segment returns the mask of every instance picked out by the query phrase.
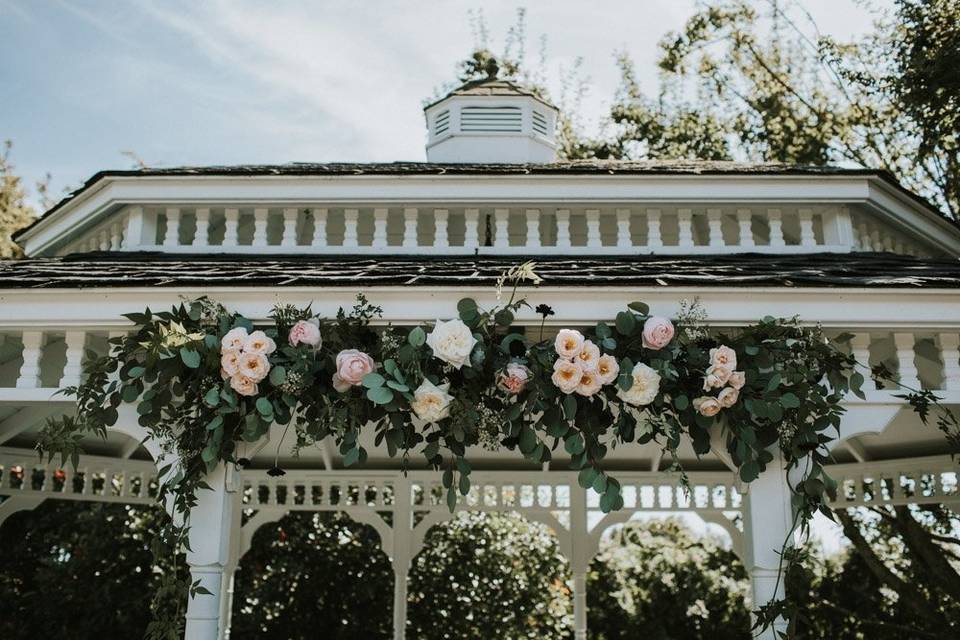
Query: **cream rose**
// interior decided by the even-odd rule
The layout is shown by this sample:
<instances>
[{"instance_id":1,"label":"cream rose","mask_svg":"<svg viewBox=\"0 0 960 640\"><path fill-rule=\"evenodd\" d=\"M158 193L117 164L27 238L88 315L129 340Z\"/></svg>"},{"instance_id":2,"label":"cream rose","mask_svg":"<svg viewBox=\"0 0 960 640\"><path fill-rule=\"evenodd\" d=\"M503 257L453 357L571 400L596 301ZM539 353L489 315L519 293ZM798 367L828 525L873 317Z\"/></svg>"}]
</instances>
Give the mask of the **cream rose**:
<instances>
[{"instance_id":1,"label":"cream rose","mask_svg":"<svg viewBox=\"0 0 960 640\"><path fill-rule=\"evenodd\" d=\"M276 348L274 340L267 336L263 331L257 330L250 334L246 339L243 346L243 351L247 353L253 353L267 355L274 352Z\"/></svg>"},{"instance_id":2,"label":"cream rose","mask_svg":"<svg viewBox=\"0 0 960 640\"><path fill-rule=\"evenodd\" d=\"M584 337L579 331L568 329L561 329L558 333L555 339L555 349L557 354L562 358L566 358L571 359L577 357L582 350L584 345Z\"/></svg>"},{"instance_id":3,"label":"cream rose","mask_svg":"<svg viewBox=\"0 0 960 640\"><path fill-rule=\"evenodd\" d=\"M258 394L258 388L257 381L240 373L238 373L230 378L230 387L239 394L245 396L252 396Z\"/></svg>"},{"instance_id":4,"label":"cream rose","mask_svg":"<svg viewBox=\"0 0 960 640\"><path fill-rule=\"evenodd\" d=\"M355 349L349 349L340 351L336 357L336 372L334 376L334 384L336 388L338 378L341 386L345 385L356 386L361 384L363 377L375 370L376 365L373 359L367 354Z\"/></svg>"},{"instance_id":5,"label":"cream rose","mask_svg":"<svg viewBox=\"0 0 960 640\"><path fill-rule=\"evenodd\" d=\"M232 376L239 372L240 360L240 352L231 350L222 352L221 359L221 368L227 374L226 378Z\"/></svg>"},{"instance_id":6,"label":"cream rose","mask_svg":"<svg viewBox=\"0 0 960 640\"><path fill-rule=\"evenodd\" d=\"M595 371L584 371L578 384L575 390L576 393L582 396L591 397L601 389L602 385Z\"/></svg>"},{"instance_id":7,"label":"cream rose","mask_svg":"<svg viewBox=\"0 0 960 640\"><path fill-rule=\"evenodd\" d=\"M554 372L551 379L554 384L564 393L571 393L575 391L579 385L583 372L579 364L573 361L562 359L558 359L554 365Z\"/></svg>"},{"instance_id":8,"label":"cream rose","mask_svg":"<svg viewBox=\"0 0 960 640\"><path fill-rule=\"evenodd\" d=\"M619 364L614 356L606 354L599 358L597 363L596 374L602 385L608 384L614 381L619 374Z\"/></svg>"},{"instance_id":9,"label":"cream rose","mask_svg":"<svg viewBox=\"0 0 960 640\"><path fill-rule=\"evenodd\" d=\"M300 344L304 344L315 348L319 348L322 342L318 319L315 319L297 321L288 333L288 341L290 345L295 347Z\"/></svg>"},{"instance_id":10,"label":"cream rose","mask_svg":"<svg viewBox=\"0 0 960 640\"><path fill-rule=\"evenodd\" d=\"M719 347L711 349L709 353L711 365L715 367L723 367L731 371L735 370L737 366L737 356L735 351L729 347L722 345Z\"/></svg>"},{"instance_id":11,"label":"cream rose","mask_svg":"<svg viewBox=\"0 0 960 640\"><path fill-rule=\"evenodd\" d=\"M238 374L251 379L255 382L259 382L269 373L270 365L266 356L261 353L247 353L245 352L240 354L238 365Z\"/></svg>"},{"instance_id":12,"label":"cream rose","mask_svg":"<svg viewBox=\"0 0 960 640\"><path fill-rule=\"evenodd\" d=\"M520 393L524 389L530 378L531 372L529 368L519 363L509 363L504 370L498 376L497 381L500 388L509 393L515 395Z\"/></svg>"},{"instance_id":13,"label":"cream rose","mask_svg":"<svg viewBox=\"0 0 960 640\"><path fill-rule=\"evenodd\" d=\"M725 387L719 394L717 399L722 408L731 408L738 400L739 392L736 388L730 387Z\"/></svg>"},{"instance_id":14,"label":"cream rose","mask_svg":"<svg viewBox=\"0 0 960 640\"><path fill-rule=\"evenodd\" d=\"M643 406L652 403L658 394L661 377L655 370L643 363L637 363L631 372L633 383L629 390L618 389L618 395L625 403L635 406Z\"/></svg>"},{"instance_id":15,"label":"cream rose","mask_svg":"<svg viewBox=\"0 0 960 640\"><path fill-rule=\"evenodd\" d=\"M726 385L732 374L731 370L725 367L719 366L713 366L707 369L703 387L704 391L709 391L710 389L719 388Z\"/></svg>"},{"instance_id":16,"label":"cream rose","mask_svg":"<svg viewBox=\"0 0 960 640\"><path fill-rule=\"evenodd\" d=\"M735 389L738 390L742 389L745 384L745 373L742 371L733 371L730 376L728 380L728 384Z\"/></svg>"},{"instance_id":17,"label":"cream rose","mask_svg":"<svg viewBox=\"0 0 960 640\"><path fill-rule=\"evenodd\" d=\"M704 396L693 399L693 405L696 411L706 417L712 417L718 414L722 408L718 399L708 396Z\"/></svg>"},{"instance_id":18,"label":"cream rose","mask_svg":"<svg viewBox=\"0 0 960 640\"><path fill-rule=\"evenodd\" d=\"M451 403L454 399L448 392L450 385L449 383L438 386L425 379L422 383L414 392L414 398L411 403L411 407L418 418L426 422L437 422L449 416Z\"/></svg>"},{"instance_id":19,"label":"cream rose","mask_svg":"<svg viewBox=\"0 0 960 640\"><path fill-rule=\"evenodd\" d=\"M642 341L644 347L657 350L662 349L668 345L673 338L675 333L675 328L671 321L667 318L656 316L652 316L645 321L642 333Z\"/></svg>"},{"instance_id":20,"label":"cream rose","mask_svg":"<svg viewBox=\"0 0 960 640\"><path fill-rule=\"evenodd\" d=\"M345 381L335 372L332 377L332 385L335 390L341 393L345 393L351 389L353 385Z\"/></svg>"},{"instance_id":21,"label":"cream rose","mask_svg":"<svg viewBox=\"0 0 960 640\"><path fill-rule=\"evenodd\" d=\"M242 349L248 336L248 333L246 329L242 327L237 327L227 332L221 340L221 351L238 351Z\"/></svg>"},{"instance_id":22,"label":"cream rose","mask_svg":"<svg viewBox=\"0 0 960 640\"><path fill-rule=\"evenodd\" d=\"M589 340L585 340L581 351L577 354L576 359L584 371L595 371L600 357L600 351L598 346Z\"/></svg>"},{"instance_id":23,"label":"cream rose","mask_svg":"<svg viewBox=\"0 0 960 640\"><path fill-rule=\"evenodd\" d=\"M444 322L437 320L433 330L426 338L426 343L433 351L435 357L459 369L465 365L469 366L470 355L477 341L469 327L459 319L455 319Z\"/></svg>"}]
</instances>

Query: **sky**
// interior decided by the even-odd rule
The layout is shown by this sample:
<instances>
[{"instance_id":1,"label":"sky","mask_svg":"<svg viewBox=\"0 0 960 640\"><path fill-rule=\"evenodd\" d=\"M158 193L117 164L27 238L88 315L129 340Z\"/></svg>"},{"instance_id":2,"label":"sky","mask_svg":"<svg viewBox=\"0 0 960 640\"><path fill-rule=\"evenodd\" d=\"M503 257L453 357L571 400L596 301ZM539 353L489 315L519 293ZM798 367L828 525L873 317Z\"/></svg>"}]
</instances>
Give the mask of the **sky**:
<instances>
[{"instance_id":1,"label":"sky","mask_svg":"<svg viewBox=\"0 0 960 640\"><path fill-rule=\"evenodd\" d=\"M499 50L519 8L526 7L529 59L537 60L541 35L546 35L548 84L558 87L560 75L582 57L582 75L591 82L581 110L588 129L599 127L619 82L614 51L626 51L635 60L642 87L655 92L657 43L667 31L679 29L695 9L695 0L647 0L592 2L558 0L408 1L367 0L363 2L220 0L0 0L0 140L13 140L13 164L30 186L49 172L53 196L76 187L98 170L132 167L129 150L151 166L329 161L424 160L422 102L455 78L455 63L469 54L476 42L469 16L482 6L492 49ZM870 29L871 15L854 0L802 0L823 32L846 38Z\"/></svg>"}]
</instances>

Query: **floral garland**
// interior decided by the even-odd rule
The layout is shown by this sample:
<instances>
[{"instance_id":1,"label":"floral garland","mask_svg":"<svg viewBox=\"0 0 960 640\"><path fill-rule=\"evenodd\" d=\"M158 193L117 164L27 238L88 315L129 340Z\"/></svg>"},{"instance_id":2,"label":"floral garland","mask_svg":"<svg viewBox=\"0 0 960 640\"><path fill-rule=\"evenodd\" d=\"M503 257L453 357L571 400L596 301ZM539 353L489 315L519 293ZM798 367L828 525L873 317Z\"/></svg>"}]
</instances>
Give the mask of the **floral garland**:
<instances>
[{"instance_id":1,"label":"floral garland","mask_svg":"<svg viewBox=\"0 0 960 640\"><path fill-rule=\"evenodd\" d=\"M158 553L176 553L187 541L190 511L206 473L222 463L246 466L239 444L259 442L274 423L295 429L297 450L332 436L347 467L364 463L368 454L360 442L360 430L371 429L392 456L419 453L428 467L441 471L449 509L470 490L469 446L512 449L536 464L549 461L562 443L581 486L598 492L604 512L623 507L620 483L602 468L607 452L621 443L661 443L685 483L676 450L685 434L699 456L711 450L711 432L718 430L742 481L752 482L774 458L772 447L781 449L788 471L799 467L801 479L792 487L798 527L806 527L815 512L829 513L827 498L838 486L827 473L829 429L839 429L846 393L860 394L864 379L853 358L826 339L819 327L769 317L729 334L708 332L696 307L673 320L650 314L647 304L632 302L611 323L601 322L588 329L561 328L553 340L543 340L544 322L554 311L544 304L535 309L542 319L539 331L514 328L515 313L528 304L515 296L521 280L539 281L530 263L505 273L497 290L509 281L514 287L508 303L485 311L470 297L457 303L458 317L425 327L372 327L381 311L360 295L355 306L331 319L318 318L309 307L276 306L265 328L204 298L176 306L170 312L128 314L136 334L111 339L111 354L85 363L85 383L65 391L78 399L78 415L49 421L38 448L65 461L80 455L79 439L87 431L102 435L117 420L120 403L135 403L140 423L165 451L176 453L179 467L161 475L160 500L170 498L181 518L158 533ZM172 575L154 600L155 620L148 637L174 638L181 628L183 587L193 595L204 591L197 583L182 584ZM914 390L907 396L925 421L935 398L927 392ZM778 601L761 610L761 625L791 613L790 604ZM937 423L956 446L960 423L944 408ZM268 473L283 475L277 464Z\"/></svg>"}]
</instances>

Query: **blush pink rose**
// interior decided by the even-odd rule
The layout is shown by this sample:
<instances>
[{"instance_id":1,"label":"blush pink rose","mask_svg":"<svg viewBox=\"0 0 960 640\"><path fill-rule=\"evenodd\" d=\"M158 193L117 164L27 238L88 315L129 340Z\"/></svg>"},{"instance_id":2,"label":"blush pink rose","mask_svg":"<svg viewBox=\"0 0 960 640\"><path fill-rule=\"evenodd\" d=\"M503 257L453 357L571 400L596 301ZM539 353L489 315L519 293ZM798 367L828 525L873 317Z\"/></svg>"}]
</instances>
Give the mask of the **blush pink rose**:
<instances>
[{"instance_id":1,"label":"blush pink rose","mask_svg":"<svg viewBox=\"0 0 960 640\"><path fill-rule=\"evenodd\" d=\"M675 334L675 330L674 326L670 320L666 318L657 316L652 316L645 321L642 333L642 339L644 347L657 350L665 348L673 338Z\"/></svg>"},{"instance_id":2,"label":"blush pink rose","mask_svg":"<svg viewBox=\"0 0 960 640\"><path fill-rule=\"evenodd\" d=\"M706 417L712 417L718 414L722 407L718 399L708 396L700 397L693 400L693 405L696 411Z\"/></svg>"},{"instance_id":3,"label":"blush pink rose","mask_svg":"<svg viewBox=\"0 0 960 640\"><path fill-rule=\"evenodd\" d=\"M374 360L367 354L355 349L342 350L336 357L336 373L341 383L353 386L360 385L364 376L374 371L376 367Z\"/></svg>"},{"instance_id":4,"label":"blush pink rose","mask_svg":"<svg viewBox=\"0 0 960 640\"><path fill-rule=\"evenodd\" d=\"M738 390L732 387L725 387L719 394L717 400L723 408L730 408L737 402L739 394Z\"/></svg>"},{"instance_id":5,"label":"blush pink rose","mask_svg":"<svg viewBox=\"0 0 960 640\"><path fill-rule=\"evenodd\" d=\"M742 389L745 384L745 372L741 371L733 371L728 380L728 384L735 389L738 390Z\"/></svg>"},{"instance_id":6,"label":"blush pink rose","mask_svg":"<svg viewBox=\"0 0 960 640\"><path fill-rule=\"evenodd\" d=\"M519 394L524 389L530 378L531 374L530 369L523 365L518 363L510 363L498 377L498 385L505 391L513 395Z\"/></svg>"},{"instance_id":7,"label":"blush pink rose","mask_svg":"<svg viewBox=\"0 0 960 640\"><path fill-rule=\"evenodd\" d=\"M288 335L288 340L290 345L295 347L300 344L304 344L315 348L319 348L321 344L321 335L319 326L319 322L315 319L309 320L300 320L292 327Z\"/></svg>"},{"instance_id":8,"label":"blush pink rose","mask_svg":"<svg viewBox=\"0 0 960 640\"><path fill-rule=\"evenodd\" d=\"M724 345L710 350L709 354L712 366L717 367L723 367L732 371L736 369L737 365L737 354L733 349Z\"/></svg>"},{"instance_id":9,"label":"blush pink rose","mask_svg":"<svg viewBox=\"0 0 960 640\"><path fill-rule=\"evenodd\" d=\"M231 388L239 394L245 396L252 396L258 394L258 386L256 381L240 373L238 373L230 378L230 382Z\"/></svg>"},{"instance_id":10,"label":"blush pink rose","mask_svg":"<svg viewBox=\"0 0 960 640\"><path fill-rule=\"evenodd\" d=\"M353 385L342 380L338 374L334 373L332 377L332 384L335 390L341 393L345 393L351 389Z\"/></svg>"},{"instance_id":11,"label":"blush pink rose","mask_svg":"<svg viewBox=\"0 0 960 640\"><path fill-rule=\"evenodd\" d=\"M703 387L704 391L725 386L733 374L728 368L721 366L713 366L707 369Z\"/></svg>"}]
</instances>

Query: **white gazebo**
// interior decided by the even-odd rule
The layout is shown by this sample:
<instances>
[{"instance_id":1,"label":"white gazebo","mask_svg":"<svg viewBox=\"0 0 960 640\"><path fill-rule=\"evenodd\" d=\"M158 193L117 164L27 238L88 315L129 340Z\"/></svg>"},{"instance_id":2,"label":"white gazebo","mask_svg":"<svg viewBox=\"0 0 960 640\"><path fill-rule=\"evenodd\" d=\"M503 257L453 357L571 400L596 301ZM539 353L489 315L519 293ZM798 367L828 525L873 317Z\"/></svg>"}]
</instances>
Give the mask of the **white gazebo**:
<instances>
[{"instance_id":1,"label":"white gazebo","mask_svg":"<svg viewBox=\"0 0 960 640\"><path fill-rule=\"evenodd\" d=\"M960 404L960 229L882 171L718 162L555 162L556 108L507 80L469 83L426 108L428 161L379 164L304 164L165 168L100 172L18 236L28 258L0 265L0 518L49 500L152 503L157 469L134 410L127 406L106 441L91 439L77 468L43 464L32 447L45 418L73 411L71 399L55 394L56 388L78 383L85 351L105 352L107 338L130 328L121 314L206 295L254 320L264 320L274 302L307 305L328 317L363 292L384 310L382 323L409 325L447 316L465 294L492 304L494 280L504 267L532 258L545 282L526 296L554 307L556 324L585 325L615 316L625 300L642 299L664 316L677 312L682 300L699 299L713 325L735 327L768 316L797 316L836 333L854 333L850 346L860 361L888 365L904 383L935 390L949 404ZM779 549L791 525L790 493L782 466L774 463L748 489L739 483L722 446L699 460L688 443L680 452L694 489L688 495L665 469L659 445L618 446L606 463L624 487L625 509L605 515L561 459L537 468L508 452L471 451L473 487L458 509L517 512L552 527L572 568L576 639L588 638L587 569L605 529L640 512L689 512L726 529L752 580L754 605L775 596ZM415 469L406 474L370 436L366 466L347 469L330 443L282 459L285 477L267 476L282 429L258 446L245 452L252 466L215 470L192 518L191 572L214 596L196 596L188 605L186 638L207 640L228 637L233 574L257 527L295 510L340 511L375 528L395 570L395 639L405 637L406 575L429 527L450 517L434 472ZM841 484L835 507L957 501L956 464L936 427L922 425L905 401L871 385L864 400L850 397L830 472ZM540 324L532 311L517 323Z\"/></svg>"}]
</instances>

